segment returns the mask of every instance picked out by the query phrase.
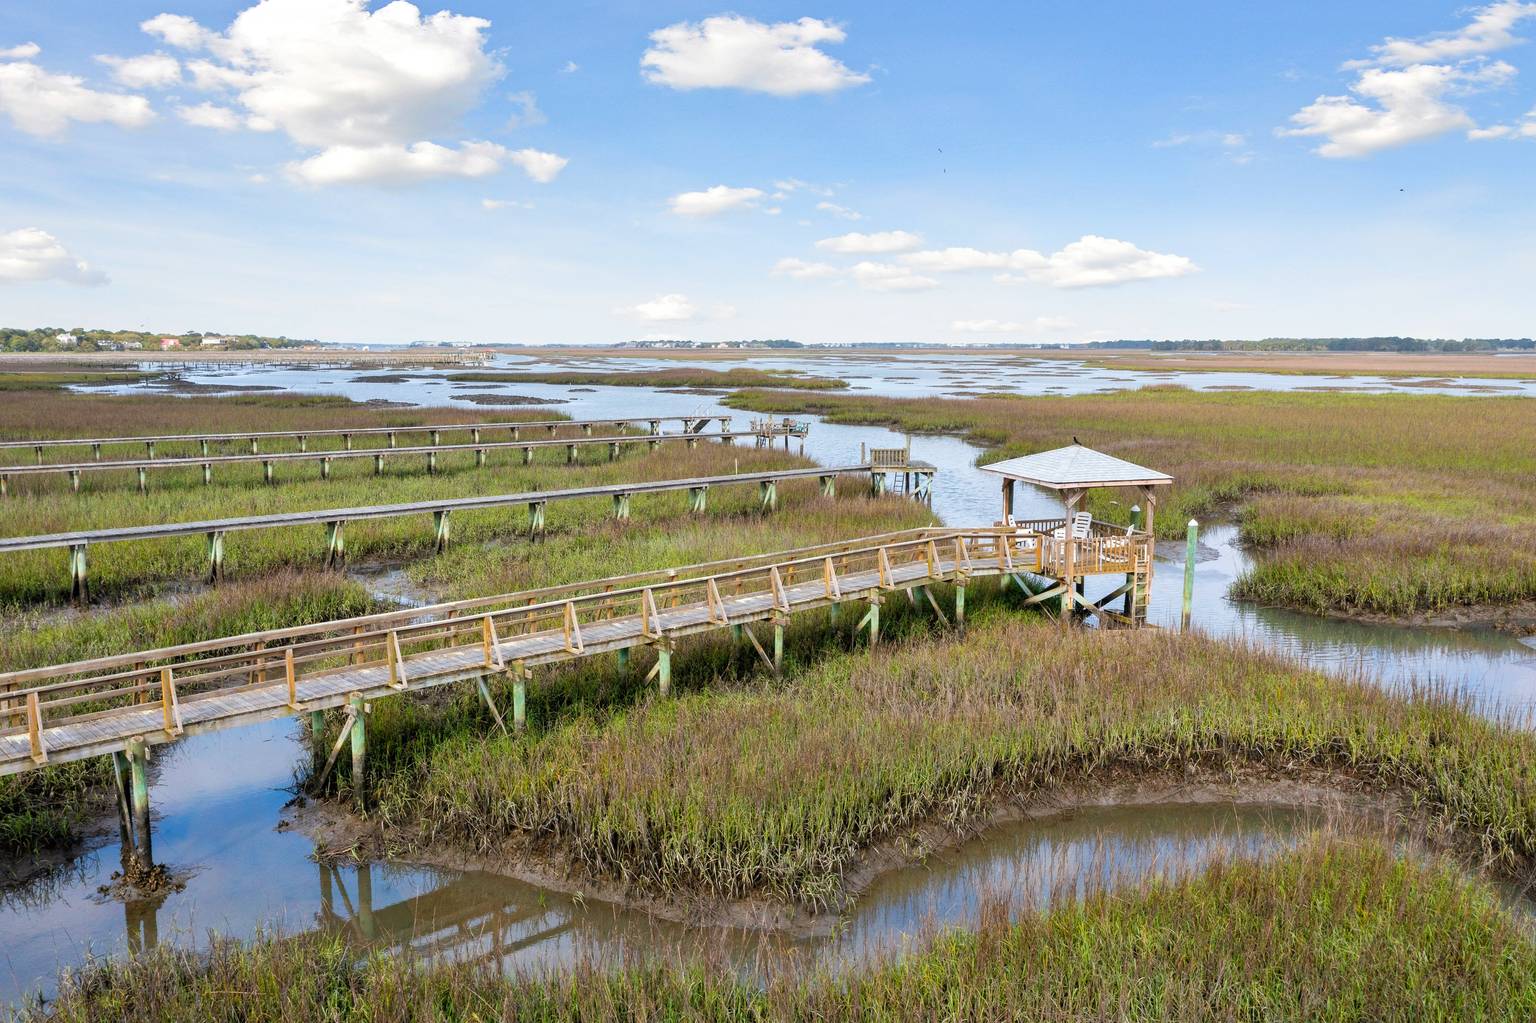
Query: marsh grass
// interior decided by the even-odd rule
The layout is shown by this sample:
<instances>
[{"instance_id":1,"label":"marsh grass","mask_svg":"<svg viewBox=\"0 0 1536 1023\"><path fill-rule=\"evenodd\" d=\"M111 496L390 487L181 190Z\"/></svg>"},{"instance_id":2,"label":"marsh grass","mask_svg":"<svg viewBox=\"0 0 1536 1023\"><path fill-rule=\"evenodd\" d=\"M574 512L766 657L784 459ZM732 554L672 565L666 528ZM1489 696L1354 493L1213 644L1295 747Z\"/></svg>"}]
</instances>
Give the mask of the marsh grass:
<instances>
[{"instance_id":1,"label":"marsh grass","mask_svg":"<svg viewBox=\"0 0 1536 1023\"><path fill-rule=\"evenodd\" d=\"M94 962L65 975L56 1001L19 1010L16 1023L183 1023L239 1020L254 1023L413 1023L419 1021L817 1020L822 1021L1067 1021L1337 1023L1530 1019L1536 1012L1536 944L1500 907L1492 891L1442 862L1398 858L1378 842L1318 838L1270 862L1222 861L1191 877L1153 881L1124 892L1099 891L1044 912L989 912L974 931L943 933L905 956L877 960L847 973L787 969L754 986L708 958L619 962L588 958L567 969L503 974L497 965L363 949L333 935L261 936L249 943L213 938L205 954L161 946L133 960Z\"/></svg>"},{"instance_id":2,"label":"marsh grass","mask_svg":"<svg viewBox=\"0 0 1536 1023\"><path fill-rule=\"evenodd\" d=\"M762 896L815 909L842 905L845 874L869 848L924 820L959 827L986 811L999 796L1018 797L1123 774L1182 773L1188 766L1219 772L1327 773L1373 789L1405 792L1416 812L1508 870L1525 868L1536 851L1536 742L1529 733L1475 716L1444 695L1394 695L1225 642L1158 632L1098 633L1019 622L994 611L964 639L932 639L822 658L807 656L783 683L745 682L707 655L674 697L636 699L632 683L603 692L591 674L575 687L547 685L554 708L535 712L527 734L504 737L465 717L453 722L421 704L380 704L389 771L377 777L378 817L409 842L489 853L509 842L546 844L601 877L621 879L636 891L693 901Z\"/></svg>"},{"instance_id":3,"label":"marsh grass","mask_svg":"<svg viewBox=\"0 0 1536 1023\"><path fill-rule=\"evenodd\" d=\"M724 370L671 368L663 370L643 370L610 372L588 371L522 372L469 371L449 374L447 379L457 382L535 383L574 386L579 385L730 389L750 387L779 388L798 390L835 390L849 387L847 382L841 379L783 370L774 371L738 367Z\"/></svg>"},{"instance_id":4,"label":"marsh grass","mask_svg":"<svg viewBox=\"0 0 1536 1023\"><path fill-rule=\"evenodd\" d=\"M1190 517L1206 522L1238 513L1242 539L1257 553L1255 566L1235 587L1238 596L1311 611L1405 616L1466 605L1503 605L1536 599L1536 546L1528 541L1536 521L1536 420L1526 398L1274 392L1219 393L1160 386L1093 396L908 399L747 391L726 400L736 407L775 413L818 413L837 423L892 425L909 431L958 433L987 448L982 463L1067 444L1075 435L1085 444L1173 475L1177 482L1158 504L1159 534L1180 537ZM1099 490L1089 496L1096 517L1121 522L1134 499Z\"/></svg>"}]
</instances>

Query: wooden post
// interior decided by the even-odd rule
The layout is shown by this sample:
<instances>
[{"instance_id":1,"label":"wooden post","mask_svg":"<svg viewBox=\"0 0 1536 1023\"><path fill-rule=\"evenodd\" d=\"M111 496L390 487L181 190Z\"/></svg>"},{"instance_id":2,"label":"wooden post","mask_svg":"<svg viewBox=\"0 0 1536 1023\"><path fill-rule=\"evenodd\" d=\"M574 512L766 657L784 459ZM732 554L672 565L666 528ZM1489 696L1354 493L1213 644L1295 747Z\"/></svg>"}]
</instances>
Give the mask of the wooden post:
<instances>
[{"instance_id":1,"label":"wooden post","mask_svg":"<svg viewBox=\"0 0 1536 1023\"><path fill-rule=\"evenodd\" d=\"M328 480L331 472L331 459L328 455L320 459L320 470L321 478Z\"/></svg>"},{"instance_id":2,"label":"wooden post","mask_svg":"<svg viewBox=\"0 0 1536 1023\"><path fill-rule=\"evenodd\" d=\"M434 546L436 553L440 554L445 552L448 545L451 513L449 509L443 509L433 513L434 517Z\"/></svg>"},{"instance_id":3,"label":"wooden post","mask_svg":"<svg viewBox=\"0 0 1536 1023\"><path fill-rule=\"evenodd\" d=\"M835 481L836 477L833 475L824 475L819 477L820 489L821 496L827 498L831 498L835 497Z\"/></svg>"},{"instance_id":4,"label":"wooden post","mask_svg":"<svg viewBox=\"0 0 1536 1023\"><path fill-rule=\"evenodd\" d=\"M137 470L137 479L138 489L141 495L147 495L147 469L141 465Z\"/></svg>"},{"instance_id":5,"label":"wooden post","mask_svg":"<svg viewBox=\"0 0 1536 1023\"><path fill-rule=\"evenodd\" d=\"M353 714L353 722L351 730L352 775L351 780L356 807L360 811L364 811L366 798L364 789L366 752L366 728L365 724L366 708L362 694L354 693L349 698L349 705Z\"/></svg>"},{"instance_id":6,"label":"wooden post","mask_svg":"<svg viewBox=\"0 0 1536 1023\"><path fill-rule=\"evenodd\" d=\"M705 513L707 501L707 487L700 487L690 487L689 492L689 512L697 514Z\"/></svg>"},{"instance_id":7,"label":"wooden post","mask_svg":"<svg viewBox=\"0 0 1536 1023\"><path fill-rule=\"evenodd\" d=\"M630 660L630 650L627 646L617 649L617 663L618 669L622 672L628 671Z\"/></svg>"},{"instance_id":8,"label":"wooden post","mask_svg":"<svg viewBox=\"0 0 1536 1023\"><path fill-rule=\"evenodd\" d=\"M773 668L775 675L781 675L785 641L785 623L783 617L777 617L774 622Z\"/></svg>"},{"instance_id":9,"label":"wooden post","mask_svg":"<svg viewBox=\"0 0 1536 1023\"><path fill-rule=\"evenodd\" d=\"M524 447L521 449L522 453L522 463L525 467L531 465L533 461L533 451L532 447Z\"/></svg>"},{"instance_id":10,"label":"wooden post","mask_svg":"<svg viewBox=\"0 0 1536 1023\"><path fill-rule=\"evenodd\" d=\"M530 534L536 537L543 534L545 530L545 514L546 502L542 501L529 502L530 522Z\"/></svg>"},{"instance_id":11,"label":"wooden post","mask_svg":"<svg viewBox=\"0 0 1536 1023\"><path fill-rule=\"evenodd\" d=\"M220 530L207 532L207 581L209 585L215 585L223 578L224 550L224 532Z\"/></svg>"},{"instance_id":12,"label":"wooden post","mask_svg":"<svg viewBox=\"0 0 1536 1023\"><path fill-rule=\"evenodd\" d=\"M83 544L74 544L69 547L69 563L71 579L71 599L78 603L83 604L88 602L87 560L87 546Z\"/></svg>"},{"instance_id":13,"label":"wooden post","mask_svg":"<svg viewBox=\"0 0 1536 1023\"><path fill-rule=\"evenodd\" d=\"M68 473L72 492L78 493L80 490L80 479L81 475L78 470L69 470Z\"/></svg>"},{"instance_id":14,"label":"wooden post","mask_svg":"<svg viewBox=\"0 0 1536 1023\"><path fill-rule=\"evenodd\" d=\"M437 470L437 454L436 450L429 450L427 454L427 473L430 475L435 474Z\"/></svg>"},{"instance_id":15,"label":"wooden post","mask_svg":"<svg viewBox=\"0 0 1536 1023\"><path fill-rule=\"evenodd\" d=\"M1060 623L1064 628L1071 623L1075 609L1076 593L1076 543L1072 535L1072 520L1084 495L1084 491L1079 489L1065 491L1065 517L1063 542L1064 548L1063 569L1064 577L1062 581L1064 588L1061 600Z\"/></svg>"},{"instance_id":16,"label":"wooden post","mask_svg":"<svg viewBox=\"0 0 1536 1023\"><path fill-rule=\"evenodd\" d=\"M628 520L630 517L630 495L626 493L613 494L614 517L619 520Z\"/></svg>"},{"instance_id":17,"label":"wooden post","mask_svg":"<svg viewBox=\"0 0 1536 1023\"><path fill-rule=\"evenodd\" d=\"M513 673L513 713L514 727L519 731L525 730L527 723L527 689L526 682L529 674L528 670L519 664L514 666Z\"/></svg>"},{"instance_id":18,"label":"wooden post","mask_svg":"<svg viewBox=\"0 0 1536 1023\"><path fill-rule=\"evenodd\" d=\"M274 483L274 473L272 460L263 460L264 481L268 484Z\"/></svg>"},{"instance_id":19,"label":"wooden post","mask_svg":"<svg viewBox=\"0 0 1536 1023\"><path fill-rule=\"evenodd\" d=\"M1002 520L1004 524L1011 524L1013 518L1014 496L1014 480L1005 477L1002 482Z\"/></svg>"},{"instance_id":20,"label":"wooden post","mask_svg":"<svg viewBox=\"0 0 1536 1023\"><path fill-rule=\"evenodd\" d=\"M671 685L671 651L670 644L664 641L658 645L658 690L661 696L669 696Z\"/></svg>"},{"instance_id":21,"label":"wooden post","mask_svg":"<svg viewBox=\"0 0 1536 1023\"><path fill-rule=\"evenodd\" d=\"M126 752L130 767L132 804L135 834L135 863L140 872L154 868L149 796L147 781L147 747L143 738L134 738L128 742Z\"/></svg>"},{"instance_id":22,"label":"wooden post","mask_svg":"<svg viewBox=\"0 0 1536 1023\"><path fill-rule=\"evenodd\" d=\"M577 444L571 443L566 445L567 451L567 464L576 464L578 460L577 451Z\"/></svg>"},{"instance_id":23,"label":"wooden post","mask_svg":"<svg viewBox=\"0 0 1536 1023\"><path fill-rule=\"evenodd\" d=\"M211 485L212 477L211 463L204 462L202 465L203 482L205 486Z\"/></svg>"},{"instance_id":24,"label":"wooden post","mask_svg":"<svg viewBox=\"0 0 1536 1023\"><path fill-rule=\"evenodd\" d=\"M1186 631L1190 628L1195 569L1198 545L1198 522L1192 518L1187 525L1187 543L1183 585L1181 620L1181 630Z\"/></svg>"},{"instance_id":25,"label":"wooden post","mask_svg":"<svg viewBox=\"0 0 1536 1023\"><path fill-rule=\"evenodd\" d=\"M376 454L374 457L374 467L375 475L382 475L384 471L385 457L383 454Z\"/></svg>"},{"instance_id":26,"label":"wooden post","mask_svg":"<svg viewBox=\"0 0 1536 1023\"><path fill-rule=\"evenodd\" d=\"M325 565L326 569L337 569L343 565L345 559L344 520L333 520L325 523L326 542L327 546Z\"/></svg>"}]
</instances>

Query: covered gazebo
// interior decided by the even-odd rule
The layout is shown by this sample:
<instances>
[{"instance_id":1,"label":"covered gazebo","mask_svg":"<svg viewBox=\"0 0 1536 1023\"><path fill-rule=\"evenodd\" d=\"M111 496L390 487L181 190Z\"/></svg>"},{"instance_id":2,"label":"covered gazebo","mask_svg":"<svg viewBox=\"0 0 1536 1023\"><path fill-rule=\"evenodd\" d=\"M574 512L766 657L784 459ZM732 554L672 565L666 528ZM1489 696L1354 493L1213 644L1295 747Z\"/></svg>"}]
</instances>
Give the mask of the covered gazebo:
<instances>
[{"instance_id":1,"label":"covered gazebo","mask_svg":"<svg viewBox=\"0 0 1536 1023\"><path fill-rule=\"evenodd\" d=\"M1152 571L1157 490L1174 482L1171 476L1076 443L1068 446L984 465L982 470L1002 477L1002 525L1016 527L1018 552L1034 562L1030 570L1054 580L1054 584L1031 599L1040 601L1061 594L1064 622L1072 617L1067 612L1076 605L1104 617L1128 619L1131 625L1144 621ZM1143 513L1140 522L1127 527L1097 522L1080 510L1087 490L1103 487L1132 488L1138 492ZM1021 521L1014 518L1015 483L1022 482L1061 494L1064 507L1064 518ZM1084 596L1087 575L1124 573L1125 583L1092 603ZM1108 611L1104 604L1121 594L1127 595L1124 615Z\"/></svg>"}]
</instances>

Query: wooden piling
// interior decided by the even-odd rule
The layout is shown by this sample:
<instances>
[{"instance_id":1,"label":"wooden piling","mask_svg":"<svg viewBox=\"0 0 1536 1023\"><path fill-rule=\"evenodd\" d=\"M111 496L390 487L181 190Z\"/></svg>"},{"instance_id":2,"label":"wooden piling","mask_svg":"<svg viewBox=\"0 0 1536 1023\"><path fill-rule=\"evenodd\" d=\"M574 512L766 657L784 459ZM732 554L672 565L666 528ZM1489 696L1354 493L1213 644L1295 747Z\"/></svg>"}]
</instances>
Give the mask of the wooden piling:
<instances>
[{"instance_id":1,"label":"wooden piling","mask_svg":"<svg viewBox=\"0 0 1536 1023\"><path fill-rule=\"evenodd\" d=\"M363 695L354 693L348 700L353 716L351 732L351 745L352 767L351 783L356 806L359 811L364 810L366 798L364 785L366 762L366 727L365 723L366 709Z\"/></svg>"},{"instance_id":2,"label":"wooden piling","mask_svg":"<svg viewBox=\"0 0 1536 1023\"><path fill-rule=\"evenodd\" d=\"M149 796L147 780L147 746L142 737L128 741L126 752L131 774L131 800L135 837L134 861L140 871L150 870L154 866Z\"/></svg>"},{"instance_id":3,"label":"wooden piling","mask_svg":"<svg viewBox=\"0 0 1536 1023\"><path fill-rule=\"evenodd\" d=\"M1194 580L1198 546L1198 522L1194 519L1190 519L1187 526L1187 543L1183 585L1181 619L1181 630L1188 631L1191 623Z\"/></svg>"}]
</instances>

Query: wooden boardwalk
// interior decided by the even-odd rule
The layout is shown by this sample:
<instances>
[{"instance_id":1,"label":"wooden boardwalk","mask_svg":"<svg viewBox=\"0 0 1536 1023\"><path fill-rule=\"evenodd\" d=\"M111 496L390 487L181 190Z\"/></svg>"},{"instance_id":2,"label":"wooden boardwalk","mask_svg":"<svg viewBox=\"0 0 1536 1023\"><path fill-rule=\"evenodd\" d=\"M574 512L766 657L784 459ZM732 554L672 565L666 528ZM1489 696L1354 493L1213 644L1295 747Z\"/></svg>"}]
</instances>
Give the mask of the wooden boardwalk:
<instances>
[{"instance_id":1,"label":"wooden boardwalk","mask_svg":"<svg viewBox=\"0 0 1536 1023\"><path fill-rule=\"evenodd\" d=\"M915 530L760 556L221 639L0 675L0 775L125 750L136 740L151 745L194 734L346 706L355 713L365 702L509 672L519 688L534 667L648 646L658 653L651 673L664 693L669 685L672 642L681 637L738 626L766 663L778 668L784 625L793 614L855 601L869 605L862 625L878 640L880 605L891 592L905 591L943 615L927 586L944 581L958 588L954 614L963 622L965 585L973 577L1009 576L1038 603L1062 591L1034 591L1021 576L1059 573L1062 553L1041 533L997 528ZM775 634L772 655L749 627L771 621ZM1098 563L1097 572L1126 572L1129 563ZM1093 562L1086 549L1076 553L1079 570Z\"/></svg>"},{"instance_id":2,"label":"wooden boardwalk","mask_svg":"<svg viewBox=\"0 0 1536 1023\"><path fill-rule=\"evenodd\" d=\"M0 440L0 449L33 449L40 464L46 451L59 448L90 447L99 460L102 448L125 446L145 446L147 456L153 457L156 444L188 443L199 445L201 455L209 455L213 445L245 442L251 446L253 454L263 441L285 440L307 450L309 440L338 439L345 450L350 450L356 438L382 438L393 448L399 437L417 434L431 434L435 445L442 433L468 433L472 442L478 442L483 434L506 430L511 440L521 439L522 430L544 430L553 438L561 429L578 429L586 436L592 436L595 429L605 429L620 433L637 426L643 426L648 433L659 434L663 423L678 423L684 433L699 433L712 422L719 421L721 432L729 432L732 416L644 416L639 417L584 420L558 420L498 421L400 426L353 427L276 431L252 431L233 433L193 433L92 437L67 437Z\"/></svg>"},{"instance_id":3,"label":"wooden boardwalk","mask_svg":"<svg viewBox=\"0 0 1536 1023\"><path fill-rule=\"evenodd\" d=\"M609 460L616 460L622 448L645 444L648 450L656 450L665 442L682 442L691 448L701 441L731 443L739 439L754 439L760 444L777 436L790 436L753 431L716 433L668 433L512 441L475 441L459 444L433 444L429 446L351 449L159 458L118 459L68 463L47 463L0 466L0 497L9 496L12 477L67 475L74 491L79 492L84 474L132 470L137 472L139 490L147 491L149 470L201 469L205 486L212 484L214 466L261 463L267 483L276 482L275 466L308 461L316 463L322 478L329 478L332 461L372 458L376 475L381 475L388 460L415 455L423 457L427 473L437 472L439 453L474 452L476 468L485 466L490 452L519 449L523 464L531 464L536 450L565 448L567 464L577 462L580 447L606 446Z\"/></svg>"}]
</instances>

